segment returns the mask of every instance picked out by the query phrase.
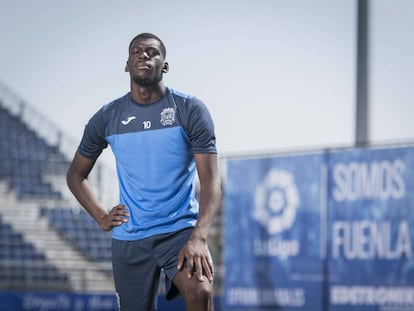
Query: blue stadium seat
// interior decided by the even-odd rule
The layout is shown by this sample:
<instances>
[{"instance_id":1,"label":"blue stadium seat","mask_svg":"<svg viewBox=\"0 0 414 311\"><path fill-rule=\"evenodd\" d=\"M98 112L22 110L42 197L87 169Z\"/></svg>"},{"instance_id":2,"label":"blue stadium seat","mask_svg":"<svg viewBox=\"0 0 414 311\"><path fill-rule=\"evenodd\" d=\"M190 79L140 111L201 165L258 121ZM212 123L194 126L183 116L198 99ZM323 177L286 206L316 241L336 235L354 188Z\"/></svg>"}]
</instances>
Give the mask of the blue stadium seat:
<instances>
[{"instance_id":1,"label":"blue stadium seat","mask_svg":"<svg viewBox=\"0 0 414 311\"><path fill-rule=\"evenodd\" d=\"M100 228L86 211L82 210L74 212L72 208L55 208L49 209L45 207L42 210L42 214L49 218L48 219L51 227L52 227L71 243L90 260L100 262L111 262L111 242L112 240L110 232L103 232Z\"/></svg>"},{"instance_id":2,"label":"blue stadium seat","mask_svg":"<svg viewBox=\"0 0 414 311\"><path fill-rule=\"evenodd\" d=\"M0 288L9 289L62 289L70 289L70 284L67 275L60 272L57 268L46 261L45 255L37 251L33 245L24 240L23 236L14 230L10 224L6 223L0 218Z\"/></svg>"},{"instance_id":3,"label":"blue stadium seat","mask_svg":"<svg viewBox=\"0 0 414 311\"><path fill-rule=\"evenodd\" d=\"M39 198L61 199L61 193L54 191L49 183L43 180L43 172L46 168L49 169L47 160L50 156L61 161L59 171L62 171L67 168L68 162L55 146L49 146L45 140L41 138L32 130L18 117L11 114L4 108L0 106L0 179L8 181L10 187L16 191L18 198L22 199Z\"/></svg>"}]
</instances>

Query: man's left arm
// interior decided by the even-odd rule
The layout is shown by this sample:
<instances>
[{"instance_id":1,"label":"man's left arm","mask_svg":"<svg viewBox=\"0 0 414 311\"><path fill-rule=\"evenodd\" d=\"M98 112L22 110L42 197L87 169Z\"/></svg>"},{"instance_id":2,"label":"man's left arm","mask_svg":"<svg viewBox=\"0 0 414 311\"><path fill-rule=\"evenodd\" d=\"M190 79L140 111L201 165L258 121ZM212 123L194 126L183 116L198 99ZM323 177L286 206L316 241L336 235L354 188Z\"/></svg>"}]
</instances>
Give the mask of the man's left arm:
<instances>
[{"instance_id":1,"label":"man's left arm","mask_svg":"<svg viewBox=\"0 0 414 311\"><path fill-rule=\"evenodd\" d=\"M218 167L218 163L217 154L209 153L204 154L195 154L195 159L200 183L199 216L193 232L189 240L179 255L178 265L178 269L182 269L185 258L189 267L188 276L190 279L195 274L201 282L203 280L203 273L212 283L213 279L213 263L207 247L207 240L210 229L215 219L215 217L221 205L221 182Z\"/></svg>"}]
</instances>

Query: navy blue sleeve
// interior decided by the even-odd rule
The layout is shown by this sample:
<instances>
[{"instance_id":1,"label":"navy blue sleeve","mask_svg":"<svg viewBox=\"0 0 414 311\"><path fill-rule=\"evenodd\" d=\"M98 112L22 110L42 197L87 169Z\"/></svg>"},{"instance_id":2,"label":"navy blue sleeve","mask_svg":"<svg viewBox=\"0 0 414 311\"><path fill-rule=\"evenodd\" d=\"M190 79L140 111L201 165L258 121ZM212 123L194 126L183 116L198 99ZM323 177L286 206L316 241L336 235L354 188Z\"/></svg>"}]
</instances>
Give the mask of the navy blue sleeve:
<instances>
[{"instance_id":1,"label":"navy blue sleeve","mask_svg":"<svg viewBox=\"0 0 414 311\"><path fill-rule=\"evenodd\" d=\"M194 154L201 153L217 153L216 144L216 139L215 135L214 124L211 115L206 106L202 101L192 96L189 101L188 134L191 142L192 148Z\"/></svg>"},{"instance_id":2,"label":"navy blue sleeve","mask_svg":"<svg viewBox=\"0 0 414 311\"><path fill-rule=\"evenodd\" d=\"M108 144L105 138L105 131L104 112L103 108L96 113L92 117L89 121L85 127L82 139L78 149L79 153L83 156L90 159L94 159L98 158L102 151L106 148Z\"/></svg>"}]
</instances>

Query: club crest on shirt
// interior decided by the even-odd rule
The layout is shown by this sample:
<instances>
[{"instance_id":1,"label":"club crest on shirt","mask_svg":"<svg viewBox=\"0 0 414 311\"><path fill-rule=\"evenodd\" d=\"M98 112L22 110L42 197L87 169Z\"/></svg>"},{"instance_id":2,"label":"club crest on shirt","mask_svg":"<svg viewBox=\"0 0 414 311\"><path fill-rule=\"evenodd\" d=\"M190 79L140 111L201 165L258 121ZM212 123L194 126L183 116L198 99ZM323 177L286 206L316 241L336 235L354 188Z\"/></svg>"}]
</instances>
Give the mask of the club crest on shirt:
<instances>
[{"instance_id":1,"label":"club crest on shirt","mask_svg":"<svg viewBox=\"0 0 414 311\"><path fill-rule=\"evenodd\" d=\"M175 122L175 112L174 108L164 108L160 114L161 118L160 121L163 126L169 126L174 124Z\"/></svg>"}]
</instances>

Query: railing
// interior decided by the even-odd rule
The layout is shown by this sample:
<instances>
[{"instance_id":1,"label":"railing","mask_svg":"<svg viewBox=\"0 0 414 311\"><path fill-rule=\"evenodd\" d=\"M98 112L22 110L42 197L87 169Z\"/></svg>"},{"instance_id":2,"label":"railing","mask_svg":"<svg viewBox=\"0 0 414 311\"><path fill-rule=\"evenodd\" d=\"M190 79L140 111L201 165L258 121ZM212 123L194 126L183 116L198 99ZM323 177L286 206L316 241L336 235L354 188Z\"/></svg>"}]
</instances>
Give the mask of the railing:
<instances>
[{"instance_id":1,"label":"railing","mask_svg":"<svg viewBox=\"0 0 414 311\"><path fill-rule=\"evenodd\" d=\"M34 131L50 145L56 147L65 157L69 161L72 157L76 149L79 142L75 140L65 133L54 123L44 115L40 111L33 107L6 86L0 81L0 105L4 106L11 114L20 118L30 129ZM89 179L93 185L98 197L105 207L109 208L118 202L118 193L116 183L116 175L113 169L108 166L105 162L99 159Z\"/></svg>"}]
</instances>

